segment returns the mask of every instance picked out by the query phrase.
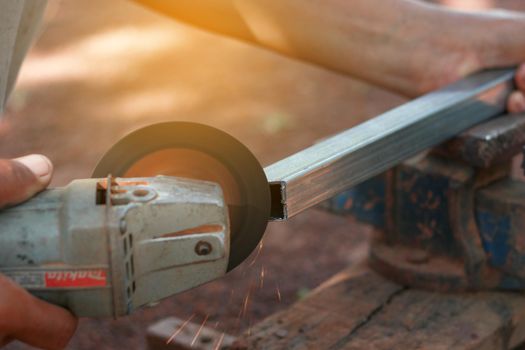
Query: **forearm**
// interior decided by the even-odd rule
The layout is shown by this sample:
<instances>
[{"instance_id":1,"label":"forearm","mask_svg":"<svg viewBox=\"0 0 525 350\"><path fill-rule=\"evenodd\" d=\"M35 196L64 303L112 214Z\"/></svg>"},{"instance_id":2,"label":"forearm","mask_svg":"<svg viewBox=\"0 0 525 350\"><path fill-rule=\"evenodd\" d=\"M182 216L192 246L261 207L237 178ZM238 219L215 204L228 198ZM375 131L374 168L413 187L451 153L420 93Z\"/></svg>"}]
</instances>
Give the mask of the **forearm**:
<instances>
[{"instance_id":1,"label":"forearm","mask_svg":"<svg viewBox=\"0 0 525 350\"><path fill-rule=\"evenodd\" d=\"M252 42L256 42L256 38L252 36L252 34L233 0L134 0L134 1L178 20L206 30L233 37Z\"/></svg>"},{"instance_id":2,"label":"forearm","mask_svg":"<svg viewBox=\"0 0 525 350\"><path fill-rule=\"evenodd\" d=\"M436 14L435 7L425 6L418 2L399 0L308 0L269 0L247 1L241 0L235 2L257 40L264 45L293 56L310 61L407 95L413 95L412 76L413 61L418 60L414 55L414 47L422 43L427 28L433 26L432 22Z\"/></svg>"},{"instance_id":3,"label":"forearm","mask_svg":"<svg viewBox=\"0 0 525 350\"><path fill-rule=\"evenodd\" d=\"M413 0L191 0L137 0L181 20L200 27L253 42L297 58L315 63L354 76L408 96L413 96L442 85L487 65L488 55L481 55L484 46L490 46L481 39L492 34L483 33L496 23L498 16L493 13L485 15L455 11ZM438 69L432 69L436 58L440 58ZM507 14L501 24L509 22ZM515 33L520 31L511 26Z\"/></svg>"}]
</instances>

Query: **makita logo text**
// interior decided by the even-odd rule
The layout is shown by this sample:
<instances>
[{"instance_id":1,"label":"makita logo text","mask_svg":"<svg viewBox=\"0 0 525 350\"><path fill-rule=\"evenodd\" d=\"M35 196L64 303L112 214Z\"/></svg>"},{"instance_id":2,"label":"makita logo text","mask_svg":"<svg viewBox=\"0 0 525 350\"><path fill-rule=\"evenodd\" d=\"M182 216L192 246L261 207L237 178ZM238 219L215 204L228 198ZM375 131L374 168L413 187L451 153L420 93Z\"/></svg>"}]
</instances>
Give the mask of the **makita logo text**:
<instances>
[{"instance_id":1,"label":"makita logo text","mask_svg":"<svg viewBox=\"0 0 525 350\"><path fill-rule=\"evenodd\" d=\"M68 271L49 271L45 273L45 277L46 287L53 288L82 287L98 287L106 285L107 278L107 274L106 270L101 269L97 270L90 270Z\"/></svg>"}]
</instances>

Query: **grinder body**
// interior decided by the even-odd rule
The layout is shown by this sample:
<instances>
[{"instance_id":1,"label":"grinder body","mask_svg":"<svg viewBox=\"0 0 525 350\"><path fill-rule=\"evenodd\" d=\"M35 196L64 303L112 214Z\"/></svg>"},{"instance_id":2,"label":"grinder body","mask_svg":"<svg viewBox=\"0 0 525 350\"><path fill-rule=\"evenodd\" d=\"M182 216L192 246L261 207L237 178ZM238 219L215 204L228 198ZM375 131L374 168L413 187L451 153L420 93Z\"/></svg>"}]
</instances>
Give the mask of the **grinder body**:
<instances>
[{"instance_id":1,"label":"grinder body","mask_svg":"<svg viewBox=\"0 0 525 350\"><path fill-rule=\"evenodd\" d=\"M62 188L46 190L27 202L0 212L0 271L37 296L52 303L66 307L76 315L90 317L123 316L140 307L212 280L225 274L228 266L230 232L228 212L220 185L210 182L163 176L146 178L117 178L77 180Z\"/></svg>"}]
</instances>

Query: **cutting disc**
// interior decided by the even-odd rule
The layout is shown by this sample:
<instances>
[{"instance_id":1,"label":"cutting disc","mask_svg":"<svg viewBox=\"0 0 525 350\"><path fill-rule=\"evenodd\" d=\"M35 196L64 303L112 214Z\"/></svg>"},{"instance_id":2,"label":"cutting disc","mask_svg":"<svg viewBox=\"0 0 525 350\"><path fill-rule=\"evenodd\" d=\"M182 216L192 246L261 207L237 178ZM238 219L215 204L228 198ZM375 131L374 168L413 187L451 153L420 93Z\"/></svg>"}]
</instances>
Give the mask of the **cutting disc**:
<instances>
[{"instance_id":1,"label":"cutting disc","mask_svg":"<svg viewBox=\"0 0 525 350\"><path fill-rule=\"evenodd\" d=\"M159 175L175 176L215 182L221 185L230 215L231 238L228 270L232 270L247 258L260 242L266 228L270 213L270 194L267 180L263 168L252 153L240 142L226 133L214 128L200 124L187 122L166 122L148 126L130 133L113 146L101 159L93 173L93 177L102 178L111 175L119 177L147 177Z\"/></svg>"}]
</instances>

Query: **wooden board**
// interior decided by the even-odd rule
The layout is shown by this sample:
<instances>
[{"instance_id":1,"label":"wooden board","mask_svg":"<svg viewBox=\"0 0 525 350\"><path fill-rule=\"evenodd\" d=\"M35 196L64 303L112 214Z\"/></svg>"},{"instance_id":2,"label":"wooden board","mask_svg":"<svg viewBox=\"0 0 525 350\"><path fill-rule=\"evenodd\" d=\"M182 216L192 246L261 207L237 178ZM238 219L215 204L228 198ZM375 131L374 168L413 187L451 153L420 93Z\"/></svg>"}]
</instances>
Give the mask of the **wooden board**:
<instances>
[{"instance_id":1,"label":"wooden board","mask_svg":"<svg viewBox=\"0 0 525 350\"><path fill-rule=\"evenodd\" d=\"M406 288L388 280L367 268L350 268L338 274L307 297L284 311L270 317L253 328L250 335L245 334L237 340L236 349L398 349L402 350L415 349L505 349L514 348L525 340L525 295L517 293L492 292L444 294Z\"/></svg>"},{"instance_id":2,"label":"wooden board","mask_svg":"<svg viewBox=\"0 0 525 350\"><path fill-rule=\"evenodd\" d=\"M146 340L148 344L148 349L153 350L221 350L229 348L236 338L228 334L222 333L212 328L206 327L201 324L193 323L188 320L184 320L174 317L169 317L158 321L148 328Z\"/></svg>"}]
</instances>

